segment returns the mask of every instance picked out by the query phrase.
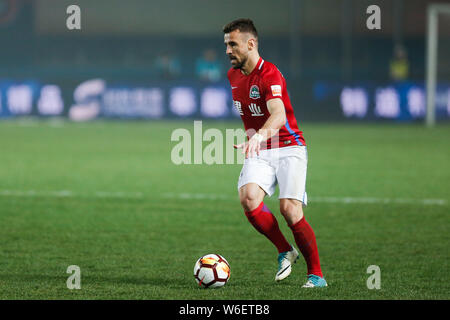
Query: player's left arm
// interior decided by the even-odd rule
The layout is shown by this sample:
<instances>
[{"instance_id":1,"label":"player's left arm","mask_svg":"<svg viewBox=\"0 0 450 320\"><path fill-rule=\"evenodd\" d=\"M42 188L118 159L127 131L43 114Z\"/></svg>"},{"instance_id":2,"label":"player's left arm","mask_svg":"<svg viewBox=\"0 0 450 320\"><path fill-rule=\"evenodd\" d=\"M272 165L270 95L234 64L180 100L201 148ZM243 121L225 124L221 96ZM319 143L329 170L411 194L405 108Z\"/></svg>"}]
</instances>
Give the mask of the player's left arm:
<instances>
[{"instance_id":1,"label":"player's left arm","mask_svg":"<svg viewBox=\"0 0 450 320\"><path fill-rule=\"evenodd\" d=\"M282 98L283 88L285 85L284 79L281 73L278 69L269 67L269 69L264 73L262 83L262 93L266 103L267 108L270 114L263 126L254 134L246 144L239 145L238 147L242 148L246 156L254 156L254 153L259 154L262 142L265 141L278 133L279 129L285 125L286 119L285 107Z\"/></svg>"},{"instance_id":2,"label":"player's left arm","mask_svg":"<svg viewBox=\"0 0 450 320\"><path fill-rule=\"evenodd\" d=\"M246 157L250 156L253 157L255 153L259 155L260 150L262 142L267 140L278 133L279 129L285 125L286 121L286 116L285 109L283 101L279 98L274 98L267 101L267 107L269 111L270 115L264 124L250 139L247 143L237 146L243 148L242 152L245 153Z\"/></svg>"},{"instance_id":3,"label":"player's left arm","mask_svg":"<svg viewBox=\"0 0 450 320\"><path fill-rule=\"evenodd\" d=\"M257 133L263 136L263 141L265 141L277 134L279 130L284 126L286 122L286 118L285 107L282 99L278 98L273 98L267 101L267 107L270 113L269 117L261 128Z\"/></svg>"}]
</instances>

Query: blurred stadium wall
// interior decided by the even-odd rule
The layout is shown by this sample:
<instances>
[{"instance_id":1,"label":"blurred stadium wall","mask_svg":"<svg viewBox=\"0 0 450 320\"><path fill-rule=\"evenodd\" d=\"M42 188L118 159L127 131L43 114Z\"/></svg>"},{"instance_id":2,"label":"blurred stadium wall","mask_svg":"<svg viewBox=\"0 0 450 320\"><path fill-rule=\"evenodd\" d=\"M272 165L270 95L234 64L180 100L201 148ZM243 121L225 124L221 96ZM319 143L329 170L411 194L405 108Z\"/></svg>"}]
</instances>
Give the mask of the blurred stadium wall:
<instances>
[{"instance_id":1,"label":"blurred stadium wall","mask_svg":"<svg viewBox=\"0 0 450 320\"><path fill-rule=\"evenodd\" d=\"M5 119L32 115L44 117L62 116L81 121L99 117L159 119L164 118L238 118L233 108L226 74L229 64L224 53L222 26L234 18L248 17L253 19L260 34L260 52L265 59L276 64L287 79L290 96L300 120L341 121L349 119L356 121L422 121L425 114L424 80L425 76L426 10L429 3L450 3L450 1L402 0L369 1L363 0L230 0L226 1L122 0L0 0L0 117ZM450 16L441 15L439 25L437 118L444 121L450 119ZM81 30L70 30L66 27L67 7L73 3L81 7ZM381 8L381 30L370 30L366 27L367 7L375 4Z\"/></svg>"}]
</instances>

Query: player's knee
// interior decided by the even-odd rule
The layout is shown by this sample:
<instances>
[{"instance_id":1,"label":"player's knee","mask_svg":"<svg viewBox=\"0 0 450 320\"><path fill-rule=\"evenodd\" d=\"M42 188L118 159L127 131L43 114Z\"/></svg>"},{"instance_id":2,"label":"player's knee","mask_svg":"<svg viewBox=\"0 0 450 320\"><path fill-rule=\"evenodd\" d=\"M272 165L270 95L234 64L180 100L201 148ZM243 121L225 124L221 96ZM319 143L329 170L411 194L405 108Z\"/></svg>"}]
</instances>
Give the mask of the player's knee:
<instances>
[{"instance_id":1,"label":"player's knee","mask_svg":"<svg viewBox=\"0 0 450 320\"><path fill-rule=\"evenodd\" d=\"M245 211L251 211L255 209L259 206L261 202L256 194L251 193L253 192L249 192L247 193L241 197L240 201L242 206Z\"/></svg>"},{"instance_id":2,"label":"player's knee","mask_svg":"<svg viewBox=\"0 0 450 320\"><path fill-rule=\"evenodd\" d=\"M280 202L280 213L282 214L289 225L292 225L296 223L302 219L303 217L302 203L298 201L295 201L285 200Z\"/></svg>"},{"instance_id":3,"label":"player's knee","mask_svg":"<svg viewBox=\"0 0 450 320\"><path fill-rule=\"evenodd\" d=\"M244 210L247 211L251 211L257 208L259 205L255 199L251 199L246 197L242 199L241 200L241 204Z\"/></svg>"},{"instance_id":4,"label":"player's knee","mask_svg":"<svg viewBox=\"0 0 450 320\"><path fill-rule=\"evenodd\" d=\"M295 207L290 201L280 201L280 211L283 216L287 215L294 211Z\"/></svg>"},{"instance_id":5,"label":"player's knee","mask_svg":"<svg viewBox=\"0 0 450 320\"><path fill-rule=\"evenodd\" d=\"M251 183L247 184L239 189L239 193L240 201L242 206L246 212L252 211L255 209L260 205L264 198L265 193L264 192L258 185Z\"/></svg>"}]
</instances>

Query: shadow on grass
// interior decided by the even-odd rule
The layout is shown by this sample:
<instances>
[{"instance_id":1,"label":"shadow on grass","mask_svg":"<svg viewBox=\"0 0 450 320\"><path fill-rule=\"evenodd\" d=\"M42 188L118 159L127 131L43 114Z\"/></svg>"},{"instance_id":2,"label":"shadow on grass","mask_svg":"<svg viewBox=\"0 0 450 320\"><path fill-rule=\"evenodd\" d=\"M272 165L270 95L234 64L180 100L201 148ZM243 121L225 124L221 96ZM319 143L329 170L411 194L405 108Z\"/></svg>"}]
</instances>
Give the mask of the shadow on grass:
<instances>
[{"instance_id":1,"label":"shadow on grass","mask_svg":"<svg viewBox=\"0 0 450 320\"><path fill-rule=\"evenodd\" d=\"M84 282L85 284L94 282L97 283L115 284L128 285L149 286L166 287L189 287L190 282L187 279L154 277L150 278L141 277L119 276L114 276L108 277L104 276L100 277L96 276L90 277L85 277Z\"/></svg>"},{"instance_id":2,"label":"shadow on grass","mask_svg":"<svg viewBox=\"0 0 450 320\"><path fill-rule=\"evenodd\" d=\"M167 288L170 287L183 287L190 288L192 283L188 279L172 278L164 278L160 277L156 278L134 277L126 276L85 276L81 275L81 283L86 286L91 285L97 285L106 284L111 285L115 284L123 286L124 285L150 286L163 287ZM59 283L65 286L68 278L71 275L63 276L55 276L40 274L0 274L0 283L6 284L19 283L25 282L31 284L43 284L45 283L50 284Z\"/></svg>"}]
</instances>

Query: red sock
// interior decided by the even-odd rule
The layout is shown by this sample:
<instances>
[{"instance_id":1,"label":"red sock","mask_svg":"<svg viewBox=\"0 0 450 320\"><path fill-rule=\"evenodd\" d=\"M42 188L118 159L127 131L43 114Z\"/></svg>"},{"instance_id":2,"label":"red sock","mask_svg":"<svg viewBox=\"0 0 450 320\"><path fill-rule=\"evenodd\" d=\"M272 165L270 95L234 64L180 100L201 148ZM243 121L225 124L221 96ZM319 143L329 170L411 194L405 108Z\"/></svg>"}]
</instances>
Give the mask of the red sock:
<instances>
[{"instance_id":1,"label":"red sock","mask_svg":"<svg viewBox=\"0 0 450 320\"><path fill-rule=\"evenodd\" d=\"M323 277L321 270L318 251L315 234L313 230L304 217L300 221L295 224L290 226L295 238L296 243L300 250L307 264L307 269L308 274L313 274L318 276Z\"/></svg>"},{"instance_id":2,"label":"red sock","mask_svg":"<svg viewBox=\"0 0 450 320\"><path fill-rule=\"evenodd\" d=\"M262 201L261 204L255 209L251 211L245 211L245 215L246 215L249 221L259 232L267 237L276 247L279 253L291 250L291 245L287 241L281 232L277 221L275 217L265 205Z\"/></svg>"}]
</instances>

